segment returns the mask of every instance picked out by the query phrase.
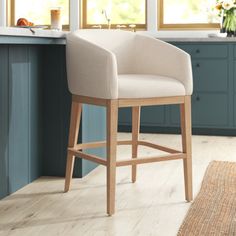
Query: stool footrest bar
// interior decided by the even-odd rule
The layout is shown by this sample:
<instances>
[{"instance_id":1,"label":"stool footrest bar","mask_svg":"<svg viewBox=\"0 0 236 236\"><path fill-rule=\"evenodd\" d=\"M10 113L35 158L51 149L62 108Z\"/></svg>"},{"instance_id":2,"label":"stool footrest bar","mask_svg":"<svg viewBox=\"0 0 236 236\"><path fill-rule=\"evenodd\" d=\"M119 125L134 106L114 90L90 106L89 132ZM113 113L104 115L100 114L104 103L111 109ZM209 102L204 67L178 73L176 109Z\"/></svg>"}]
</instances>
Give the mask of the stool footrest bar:
<instances>
[{"instance_id":1,"label":"stool footrest bar","mask_svg":"<svg viewBox=\"0 0 236 236\"><path fill-rule=\"evenodd\" d=\"M129 159L115 162L117 167L121 166L124 166L138 164L142 164L156 162L167 161L171 160L186 159L186 157L187 157L185 153L180 153L176 154L167 155L151 157L146 157L134 159Z\"/></svg>"},{"instance_id":2,"label":"stool footrest bar","mask_svg":"<svg viewBox=\"0 0 236 236\"><path fill-rule=\"evenodd\" d=\"M104 165L106 166L107 164L106 160L103 159L97 156L89 154L84 153L80 151L78 151L73 148L68 148L68 153L73 155L77 157L78 157L91 161L95 162L99 164Z\"/></svg>"},{"instance_id":3,"label":"stool footrest bar","mask_svg":"<svg viewBox=\"0 0 236 236\"><path fill-rule=\"evenodd\" d=\"M169 153L173 154L177 153L181 153L183 152L167 147L156 144L146 141L138 141L138 145L146 146L152 148L156 149Z\"/></svg>"},{"instance_id":4,"label":"stool footrest bar","mask_svg":"<svg viewBox=\"0 0 236 236\"><path fill-rule=\"evenodd\" d=\"M84 143L78 144L74 147L78 150L87 149L97 148L104 147L106 146L106 141L98 141L100 142L96 142ZM132 145L132 140L125 140L121 141L119 141L118 140L117 145Z\"/></svg>"},{"instance_id":5,"label":"stool footrest bar","mask_svg":"<svg viewBox=\"0 0 236 236\"><path fill-rule=\"evenodd\" d=\"M167 147L156 144L146 141L138 141L138 145L140 145L156 149L169 153L173 154L177 153L181 153L181 151L177 150ZM75 147L75 149L80 150L86 149L90 149L104 147L106 146L106 141L98 141L100 142L95 142L85 143L77 144ZM132 145L132 140L123 140L121 141L117 141L117 145Z\"/></svg>"}]
</instances>

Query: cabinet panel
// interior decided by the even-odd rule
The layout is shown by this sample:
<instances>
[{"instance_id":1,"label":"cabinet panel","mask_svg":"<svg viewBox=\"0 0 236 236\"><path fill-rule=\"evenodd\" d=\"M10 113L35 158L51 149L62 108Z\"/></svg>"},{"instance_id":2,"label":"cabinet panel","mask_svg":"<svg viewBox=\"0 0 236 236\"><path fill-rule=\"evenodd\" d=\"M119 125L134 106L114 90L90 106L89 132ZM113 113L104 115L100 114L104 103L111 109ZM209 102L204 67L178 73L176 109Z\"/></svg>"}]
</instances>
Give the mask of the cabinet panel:
<instances>
[{"instance_id":1,"label":"cabinet panel","mask_svg":"<svg viewBox=\"0 0 236 236\"><path fill-rule=\"evenodd\" d=\"M192 58L226 58L228 55L228 49L227 45L213 45L209 44L205 45L199 44L176 44L176 46L182 49L191 55Z\"/></svg>"},{"instance_id":2,"label":"cabinet panel","mask_svg":"<svg viewBox=\"0 0 236 236\"><path fill-rule=\"evenodd\" d=\"M141 112L141 125L147 125L164 124L165 120L165 106L150 106L146 107L142 107Z\"/></svg>"},{"instance_id":3,"label":"cabinet panel","mask_svg":"<svg viewBox=\"0 0 236 236\"><path fill-rule=\"evenodd\" d=\"M227 60L223 59L213 60L215 59L193 59L192 62L193 73L194 91L201 91L201 92L205 91L209 92L214 91L223 92L227 92L228 88L228 65Z\"/></svg>"},{"instance_id":4,"label":"cabinet panel","mask_svg":"<svg viewBox=\"0 0 236 236\"><path fill-rule=\"evenodd\" d=\"M0 199L4 197L8 194L8 180L9 176L8 169L8 135L9 131L8 114L8 101L9 103L8 96L8 46L0 45L0 99Z\"/></svg>"},{"instance_id":5,"label":"cabinet panel","mask_svg":"<svg viewBox=\"0 0 236 236\"><path fill-rule=\"evenodd\" d=\"M102 141L106 139L106 108L97 106L85 105L83 105L82 120L82 125L83 129L82 136L82 140L83 142L87 142ZM87 174L98 165L96 163L85 160L83 160L82 163L82 176L86 175ZM95 149L85 150L85 152L91 154L96 155L100 157L105 157L106 155L105 148L99 148Z\"/></svg>"},{"instance_id":6,"label":"cabinet panel","mask_svg":"<svg viewBox=\"0 0 236 236\"><path fill-rule=\"evenodd\" d=\"M118 121L120 125L131 125L132 121L132 119L131 108L119 108L118 117Z\"/></svg>"},{"instance_id":7,"label":"cabinet panel","mask_svg":"<svg viewBox=\"0 0 236 236\"><path fill-rule=\"evenodd\" d=\"M42 122L42 106L41 101L42 97L41 94L42 88L41 59L42 61L41 52L42 50L40 46L28 46L29 54L29 110L29 166L29 180L30 182L36 179L41 175L42 145L42 133L43 133L41 124Z\"/></svg>"},{"instance_id":8,"label":"cabinet panel","mask_svg":"<svg viewBox=\"0 0 236 236\"><path fill-rule=\"evenodd\" d=\"M51 45L53 46L43 46L43 116L43 128L44 132L43 139L43 153L42 174L50 176L64 176L65 174L66 152L67 148L69 127L69 122L71 102L71 97L68 91L64 69L65 67L63 55L64 55L64 48L59 46Z\"/></svg>"},{"instance_id":9,"label":"cabinet panel","mask_svg":"<svg viewBox=\"0 0 236 236\"><path fill-rule=\"evenodd\" d=\"M140 121L141 125L153 125L164 124L165 122L165 106L146 106L141 108L141 119ZM120 108L119 111L119 124L122 125L131 125L132 121L132 115L131 108Z\"/></svg>"},{"instance_id":10,"label":"cabinet panel","mask_svg":"<svg viewBox=\"0 0 236 236\"><path fill-rule=\"evenodd\" d=\"M29 73L28 50L27 46L18 46L13 45L9 47L9 113L9 189L10 193L13 192L27 184L29 181L29 171L28 167L29 159L29 125Z\"/></svg>"},{"instance_id":11,"label":"cabinet panel","mask_svg":"<svg viewBox=\"0 0 236 236\"><path fill-rule=\"evenodd\" d=\"M192 96L192 122L193 126L198 127L209 127L213 126L214 127L216 126L220 128L221 127L227 127L228 125L228 98L227 94L204 94L200 93ZM171 123L176 125L178 124L179 126L180 117L179 108L180 107L175 105L171 107Z\"/></svg>"}]
</instances>

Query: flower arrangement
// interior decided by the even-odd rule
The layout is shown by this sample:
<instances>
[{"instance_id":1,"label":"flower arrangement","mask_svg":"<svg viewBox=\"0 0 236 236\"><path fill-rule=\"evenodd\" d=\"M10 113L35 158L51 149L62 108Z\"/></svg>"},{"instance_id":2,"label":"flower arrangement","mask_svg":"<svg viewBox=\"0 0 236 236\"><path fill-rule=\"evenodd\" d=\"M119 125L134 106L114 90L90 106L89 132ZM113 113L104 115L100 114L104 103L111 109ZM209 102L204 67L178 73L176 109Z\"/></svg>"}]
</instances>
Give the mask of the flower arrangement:
<instances>
[{"instance_id":1,"label":"flower arrangement","mask_svg":"<svg viewBox=\"0 0 236 236\"><path fill-rule=\"evenodd\" d=\"M224 31L228 33L228 36L232 36L235 35L236 27L236 17L235 13L236 7L236 0L216 0L216 5L215 7L218 11L218 15L222 17L223 17L222 27L224 30Z\"/></svg>"}]
</instances>

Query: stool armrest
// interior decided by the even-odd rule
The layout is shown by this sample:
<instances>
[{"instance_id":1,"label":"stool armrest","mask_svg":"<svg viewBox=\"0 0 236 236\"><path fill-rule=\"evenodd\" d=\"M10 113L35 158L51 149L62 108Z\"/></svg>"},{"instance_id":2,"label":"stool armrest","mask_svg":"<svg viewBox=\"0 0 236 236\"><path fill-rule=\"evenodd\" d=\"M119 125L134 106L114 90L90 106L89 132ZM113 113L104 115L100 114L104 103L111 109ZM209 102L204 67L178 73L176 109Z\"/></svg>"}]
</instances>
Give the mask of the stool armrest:
<instances>
[{"instance_id":1,"label":"stool armrest","mask_svg":"<svg viewBox=\"0 0 236 236\"><path fill-rule=\"evenodd\" d=\"M193 90L191 58L189 54L182 50L170 44L154 38L145 35L141 35L137 34L135 44L134 68L133 69L134 73L143 74L154 74L174 78L180 81L185 87L186 95L191 95Z\"/></svg>"},{"instance_id":2,"label":"stool armrest","mask_svg":"<svg viewBox=\"0 0 236 236\"><path fill-rule=\"evenodd\" d=\"M86 96L100 98L105 98L116 99L118 96L117 66L116 57L112 52L107 50L81 38L74 36L76 35L68 34L67 39L66 52L67 66L68 86L71 93L73 94Z\"/></svg>"}]
</instances>

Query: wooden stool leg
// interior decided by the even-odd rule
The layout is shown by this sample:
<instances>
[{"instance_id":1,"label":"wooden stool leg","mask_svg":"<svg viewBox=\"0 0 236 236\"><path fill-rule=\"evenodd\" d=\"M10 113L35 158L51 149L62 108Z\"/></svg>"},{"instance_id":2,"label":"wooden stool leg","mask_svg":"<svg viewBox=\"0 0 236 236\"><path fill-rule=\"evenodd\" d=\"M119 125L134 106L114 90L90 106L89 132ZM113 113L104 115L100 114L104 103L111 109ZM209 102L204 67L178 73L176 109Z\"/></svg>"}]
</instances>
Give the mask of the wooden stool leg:
<instances>
[{"instance_id":1,"label":"wooden stool leg","mask_svg":"<svg viewBox=\"0 0 236 236\"><path fill-rule=\"evenodd\" d=\"M118 101L116 100L109 100L107 106L107 212L109 216L113 215L115 212L115 195L116 175L116 163L117 141L117 131L118 109Z\"/></svg>"},{"instance_id":2,"label":"wooden stool leg","mask_svg":"<svg viewBox=\"0 0 236 236\"><path fill-rule=\"evenodd\" d=\"M192 149L191 130L192 130L191 125L191 96L185 96L185 103L180 105L181 115L181 123L182 143L183 153L187 153L187 158L183 160L184 173L185 185L185 196L187 201L191 201L193 199L192 190Z\"/></svg>"},{"instance_id":3,"label":"wooden stool leg","mask_svg":"<svg viewBox=\"0 0 236 236\"><path fill-rule=\"evenodd\" d=\"M138 141L139 137L140 121L140 107L138 106L134 107L132 107L132 158L137 158L138 152ZM132 181L133 183L136 182L137 170L137 165L132 165Z\"/></svg>"},{"instance_id":4,"label":"wooden stool leg","mask_svg":"<svg viewBox=\"0 0 236 236\"><path fill-rule=\"evenodd\" d=\"M72 147L73 149L77 143L79 131L81 116L82 108L82 104L74 101L72 101L71 110L70 126L69 135L68 147ZM74 166L74 162L75 156L68 154L67 157L66 175L65 180L65 186L64 191L67 192L69 191L71 181L73 173Z\"/></svg>"}]
</instances>

